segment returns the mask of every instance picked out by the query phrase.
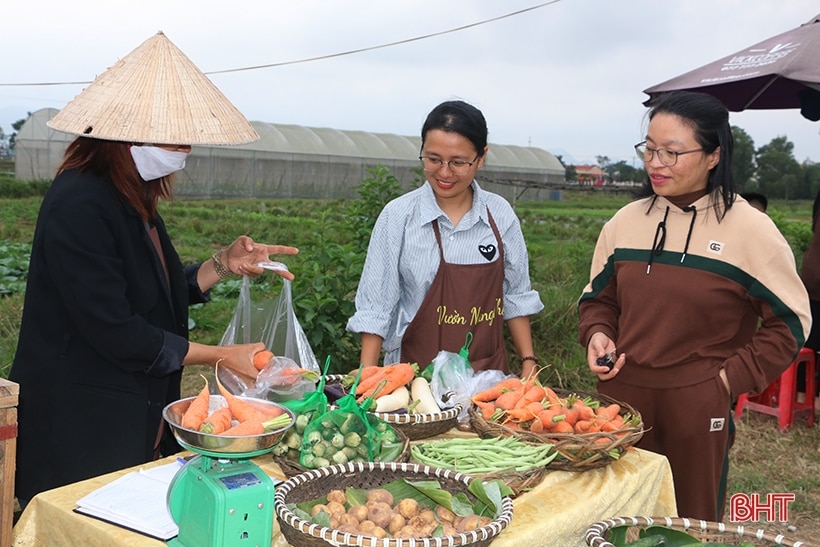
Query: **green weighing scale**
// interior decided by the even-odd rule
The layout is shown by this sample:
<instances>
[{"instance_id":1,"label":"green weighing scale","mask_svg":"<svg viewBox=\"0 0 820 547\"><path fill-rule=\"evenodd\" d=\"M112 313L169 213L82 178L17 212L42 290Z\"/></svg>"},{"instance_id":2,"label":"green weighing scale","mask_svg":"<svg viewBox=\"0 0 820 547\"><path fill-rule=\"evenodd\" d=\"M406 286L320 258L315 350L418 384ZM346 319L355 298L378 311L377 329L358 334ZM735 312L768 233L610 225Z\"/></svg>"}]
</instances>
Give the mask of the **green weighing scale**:
<instances>
[{"instance_id":1,"label":"green weighing scale","mask_svg":"<svg viewBox=\"0 0 820 547\"><path fill-rule=\"evenodd\" d=\"M249 459L270 452L279 441L289 426L257 436L239 437L222 437L189 430L178 425L185 410L194 397L168 404L163 413L179 444L197 454L177 472L170 483L166 498L169 512L179 528L179 535L166 543L170 547L269 547L271 543L274 509L274 481ZM277 405L292 416L292 412L272 402L254 399L252 403L264 406Z\"/></svg>"}]
</instances>

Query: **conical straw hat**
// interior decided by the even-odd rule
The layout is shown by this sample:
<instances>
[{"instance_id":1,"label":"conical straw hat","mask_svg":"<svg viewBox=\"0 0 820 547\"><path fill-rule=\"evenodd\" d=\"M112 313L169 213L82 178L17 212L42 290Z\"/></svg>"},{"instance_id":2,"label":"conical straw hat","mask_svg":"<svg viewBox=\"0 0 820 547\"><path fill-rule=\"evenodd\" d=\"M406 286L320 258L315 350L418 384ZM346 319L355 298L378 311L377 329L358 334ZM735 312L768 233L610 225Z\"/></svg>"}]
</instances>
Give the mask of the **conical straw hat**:
<instances>
[{"instance_id":1,"label":"conical straw hat","mask_svg":"<svg viewBox=\"0 0 820 547\"><path fill-rule=\"evenodd\" d=\"M249 122L202 72L162 32L158 32L98 77L46 124L53 129L72 134L106 140L158 144L207 145L232 145L250 143L260 138Z\"/></svg>"}]
</instances>

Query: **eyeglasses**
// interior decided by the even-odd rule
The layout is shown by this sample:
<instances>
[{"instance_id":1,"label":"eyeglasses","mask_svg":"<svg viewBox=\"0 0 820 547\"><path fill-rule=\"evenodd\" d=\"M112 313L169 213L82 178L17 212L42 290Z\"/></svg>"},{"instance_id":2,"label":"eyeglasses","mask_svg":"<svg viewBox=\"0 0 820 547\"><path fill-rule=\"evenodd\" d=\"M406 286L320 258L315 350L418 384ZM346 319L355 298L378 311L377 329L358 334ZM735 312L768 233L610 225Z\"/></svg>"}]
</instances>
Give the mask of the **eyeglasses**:
<instances>
[{"instance_id":1,"label":"eyeglasses","mask_svg":"<svg viewBox=\"0 0 820 547\"><path fill-rule=\"evenodd\" d=\"M703 148L696 149L685 151L674 151L666 149L655 149L647 146L646 141L644 141L635 145L634 148L639 158L646 162L650 162L655 154L657 153L659 161L664 165L668 167L676 165L679 156L682 155L697 152L702 152Z\"/></svg>"},{"instance_id":2,"label":"eyeglasses","mask_svg":"<svg viewBox=\"0 0 820 547\"><path fill-rule=\"evenodd\" d=\"M444 166L446 165L454 175L460 176L468 174L470 169L478 158L478 154L473 161L469 161L458 159L448 161L444 161L440 158L425 156L419 156L419 158L423 164L423 170L429 172L436 172Z\"/></svg>"}]
</instances>

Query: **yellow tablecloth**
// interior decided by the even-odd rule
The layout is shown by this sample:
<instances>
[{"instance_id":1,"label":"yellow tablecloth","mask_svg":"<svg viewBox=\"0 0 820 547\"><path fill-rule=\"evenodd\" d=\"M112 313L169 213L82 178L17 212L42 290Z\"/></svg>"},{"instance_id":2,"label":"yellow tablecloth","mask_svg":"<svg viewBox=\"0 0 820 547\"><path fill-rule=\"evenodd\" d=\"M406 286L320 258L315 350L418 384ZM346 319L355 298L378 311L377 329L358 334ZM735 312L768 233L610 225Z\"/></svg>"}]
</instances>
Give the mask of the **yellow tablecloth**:
<instances>
[{"instance_id":1,"label":"yellow tablecloth","mask_svg":"<svg viewBox=\"0 0 820 547\"><path fill-rule=\"evenodd\" d=\"M589 524L609 517L641 515L677 516L671 471L666 457L650 452L637 449L629 451L619 460L606 467L582 472L551 471L540 485L514 499L514 515L510 526L493 541L493 547L585 547L584 534ZM42 493L32 499L13 529L13 547L64 547L68 546L99 547L162 547L165 543L111 524L73 512L78 499L134 469L127 469ZM268 454L252 460L271 477L285 479L281 470ZM278 522L274 519L272 547L288 547L287 543L279 530ZM173 457L152 464L172 463Z\"/></svg>"}]
</instances>

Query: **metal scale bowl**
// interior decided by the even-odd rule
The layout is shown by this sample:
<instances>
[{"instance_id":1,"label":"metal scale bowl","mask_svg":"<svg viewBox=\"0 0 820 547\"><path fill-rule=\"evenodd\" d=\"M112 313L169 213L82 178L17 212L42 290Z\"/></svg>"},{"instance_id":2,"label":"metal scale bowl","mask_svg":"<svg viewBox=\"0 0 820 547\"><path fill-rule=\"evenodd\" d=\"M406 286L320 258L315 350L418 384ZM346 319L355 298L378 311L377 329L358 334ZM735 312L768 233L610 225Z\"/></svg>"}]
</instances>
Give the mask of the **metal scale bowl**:
<instances>
[{"instance_id":1,"label":"metal scale bowl","mask_svg":"<svg viewBox=\"0 0 820 547\"><path fill-rule=\"evenodd\" d=\"M197 454L176 473L168 488L167 501L170 514L179 527L179 535L167 543L174 547L269 546L271 542L274 507L274 482L249 459L270 452L293 423L294 415L290 410L274 402L240 397L261 409L278 407L291 416L291 425L258 436L227 436L205 434L180 426L182 416L195 397L189 397L167 405L163 411L163 415L181 446ZM225 401L219 396L211 395L212 409Z\"/></svg>"}]
</instances>

